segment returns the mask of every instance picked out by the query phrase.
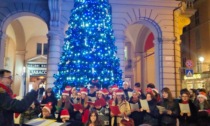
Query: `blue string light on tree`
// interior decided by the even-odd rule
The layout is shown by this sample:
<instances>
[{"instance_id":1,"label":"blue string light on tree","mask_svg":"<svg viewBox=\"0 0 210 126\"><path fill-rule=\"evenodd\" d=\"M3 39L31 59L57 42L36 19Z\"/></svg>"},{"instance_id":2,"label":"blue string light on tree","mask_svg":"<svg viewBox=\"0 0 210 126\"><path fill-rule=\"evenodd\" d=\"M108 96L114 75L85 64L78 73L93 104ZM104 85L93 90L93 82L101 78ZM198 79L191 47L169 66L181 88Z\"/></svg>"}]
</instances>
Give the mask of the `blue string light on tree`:
<instances>
[{"instance_id":1,"label":"blue string light on tree","mask_svg":"<svg viewBox=\"0 0 210 126\"><path fill-rule=\"evenodd\" d=\"M59 95L59 90L63 91L66 85L79 87L80 86L89 84L91 81L96 80L104 87L114 84L122 85L122 70L120 70L120 62L116 55L117 51L117 47L115 45L115 39L113 35L112 24L111 11L111 7L107 0L75 0L74 7L71 11L71 14L69 22L69 27L66 32L66 36L67 36L64 40L63 52L60 59L60 63L58 65L58 72L54 76L55 80L54 85L55 83L54 92Z\"/></svg>"}]
</instances>

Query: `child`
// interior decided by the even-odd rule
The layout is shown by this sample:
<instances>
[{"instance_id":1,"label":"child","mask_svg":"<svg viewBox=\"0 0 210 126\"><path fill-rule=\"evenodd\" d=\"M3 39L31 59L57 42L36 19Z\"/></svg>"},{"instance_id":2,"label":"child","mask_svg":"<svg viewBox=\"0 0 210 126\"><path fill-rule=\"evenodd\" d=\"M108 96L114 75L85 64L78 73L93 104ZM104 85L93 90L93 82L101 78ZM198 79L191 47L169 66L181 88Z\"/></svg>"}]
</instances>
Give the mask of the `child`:
<instances>
[{"instance_id":1,"label":"child","mask_svg":"<svg viewBox=\"0 0 210 126\"><path fill-rule=\"evenodd\" d=\"M102 124L99 119L98 116L97 112L95 111L91 111L89 115L88 121L86 125L87 126L102 126Z\"/></svg>"},{"instance_id":2,"label":"child","mask_svg":"<svg viewBox=\"0 0 210 126\"><path fill-rule=\"evenodd\" d=\"M61 112L60 119L61 117L62 122L64 122L64 123L68 121L69 121L70 117L69 113L67 109L63 109Z\"/></svg>"},{"instance_id":3,"label":"child","mask_svg":"<svg viewBox=\"0 0 210 126\"><path fill-rule=\"evenodd\" d=\"M52 105L52 103L49 103L47 104L43 107L41 116L39 117L46 119L54 119L51 113Z\"/></svg>"}]
</instances>

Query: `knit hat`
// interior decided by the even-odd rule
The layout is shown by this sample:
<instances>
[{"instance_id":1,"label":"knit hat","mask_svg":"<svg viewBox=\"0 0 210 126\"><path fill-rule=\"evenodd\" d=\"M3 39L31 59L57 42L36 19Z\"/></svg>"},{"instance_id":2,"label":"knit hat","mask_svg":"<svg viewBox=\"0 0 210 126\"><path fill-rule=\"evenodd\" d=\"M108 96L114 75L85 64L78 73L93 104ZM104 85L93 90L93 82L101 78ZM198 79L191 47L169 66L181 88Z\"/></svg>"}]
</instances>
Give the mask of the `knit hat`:
<instances>
[{"instance_id":1,"label":"knit hat","mask_svg":"<svg viewBox=\"0 0 210 126\"><path fill-rule=\"evenodd\" d=\"M201 97L205 99L206 101L207 99L207 97L205 92L199 92L199 96L198 94L197 98Z\"/></svg>"},{"instance_id":2,"label":"knit hat","mask_svg":"<svg viewBox=\"0 0 210 126\"><path fill-rule=\"evenodd\" d=\"M72 87L71 89L71 86L66 86L65 89L67 91L71 91Z\"/></svg>"},{"instance_id":3,"label":"knit hat","mask_svg":"<svg viewBox=\"0 0 210 126\"><path fill-rule=\"evenodd\" d=\"M86 88L82 88L84 89L81 89L80 93L83 94L87 95L88 94L88 90Z\"/></svg>"},{"instance_id":4,"label":"knit hat","mask_svg":"<svg viewBox=\"0 0 210 126\"><path fill-rule=\"evenodd\" d=\"M64 118L65 117L70 118L70 117L69 113L67 109L63 109L61 112L60 118Z\"/></svg>"},{"instance_id":5,"label":"knit hat","mask_svg":"<svg viewBox=\"0 0 210 126\"><path fill-rule=\"evenodd\" d=\"M62 94L62 95L69 96L69 91L64 90Z\"/></svg>"},{"instance_id":6,"label":"knit hat","mask_svg":"<svg viewBox=\"0 0 210 126\"><path fill-rule=\"evenodd\" d=\"M114 92L116 90L120 88L115 84L111 87Z\"/></svg>"},{"instance_id":7,"label":"knit hat","mask_svg":"<svg viewBox=\"0 0 210 126\"><path fill-rule=\"evenodd\" d=\"M119 89L115 91L116 95L124 95L124 94L123 90Z\"/></svg>"},{"instance_id":8,"label":"knit hat","mask_svg":"<svg viewBox=\"0 0 210 126\"><path fill-rule=\"evenodd\" d=\"M50 113L51 113L52 105L52 103L50 102L44 106L43 109L45 109Z\"/></svg>"}]
</instances>

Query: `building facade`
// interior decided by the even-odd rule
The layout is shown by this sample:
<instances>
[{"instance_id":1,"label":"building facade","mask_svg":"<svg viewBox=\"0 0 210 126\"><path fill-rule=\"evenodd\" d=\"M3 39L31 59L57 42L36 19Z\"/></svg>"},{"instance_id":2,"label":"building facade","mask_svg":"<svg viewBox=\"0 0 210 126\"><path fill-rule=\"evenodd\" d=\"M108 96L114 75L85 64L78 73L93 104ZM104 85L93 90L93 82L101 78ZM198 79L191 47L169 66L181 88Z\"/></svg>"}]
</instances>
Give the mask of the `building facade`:
<instances>
[{"instance_id":1,"label":"building facade","mask_svg":"<svg viewBox=\"0 0 210 126\"><path fill-rule=\"evenodd\" d=\"M193 16L191 18L191 24L185 27L183 31L182 40L182 46L181 44L182 50L182 67L185 68L185 64L186 60L191 60L193 63L192 71L193 69L194 76L190 77L185 76L185 72L183 70L182 73L182 87L185 88L193 88L197 89L200 88L204 88L208 90L210 90L210 61L209 56L210 58L210 51L209 49L210 45L209 40L210 42L210 1L208 0L196 0L194 4L194 8L197 10Z\"/></svg>"},{"instance_id":2,"label":"building facade","mask_svg":"<svg viewBox=\"0 0 210 126\"><path fill-rule=\"evenodd\" d=\"M179 70L181 66L180 36L182 33L182 28L190 23L190 16L193 15L193 11L188 11L189 7L193 10L191 6L190 0L183 1L171 0L131 0L109 0L112 7L112 18L114 34L116 41L116 45L118 48L118 56L120 59L121 68L123 71L123 79L133 84L136 82L141 82L143 88L145 88L147 83L154 83L158 89L162 89L164 87L169 87L174 94L179 91L181 87L181 82ZM11 70L14 76L14 83L13 88L16 94L19 94L19 88L23 83L27 82L27 90L29 90L31 81L38 76L42 76L47 79L46 83L46 87L53 87L54 80L53 75L57 72L59 60L62 50L63 41L65 37L65 32L68 27L68 22L70 15L70 10L73 8L74 0L35 0L31 1L25 0L20 0L16 1L10 0L6 1L0 0L2 4L0 6L0 68L5 68Z\"/></svg>"}]
</instances>

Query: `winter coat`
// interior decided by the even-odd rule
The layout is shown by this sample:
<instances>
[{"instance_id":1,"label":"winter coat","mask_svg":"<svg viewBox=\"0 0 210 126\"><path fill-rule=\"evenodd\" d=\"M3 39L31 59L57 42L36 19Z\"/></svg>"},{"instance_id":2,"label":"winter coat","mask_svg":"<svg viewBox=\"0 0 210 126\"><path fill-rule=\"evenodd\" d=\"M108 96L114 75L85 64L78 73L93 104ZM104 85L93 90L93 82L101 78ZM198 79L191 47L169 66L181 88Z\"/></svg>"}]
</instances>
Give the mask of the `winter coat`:
<instances>
[{"instance_id":1,"label":"winter coat","mask_svg":"<svg viewBox=\"0 0 210 126\"><path fill-rule=\"evenodd\" d=\"M210 126L210 116L209 118L210 112L210 107L207 101L204 102L204 107L202 111L198 102L196 105L198 111L197 116L197 126L205 126L203 125L208 126Z\"/></svg>"},{"instance_id":2,"label":"winter coat","mask_svg":"<svg viewBox=\"0 0 210 126\"><path fill-rule=\"evenodd\" d=\"M140 111L135 111L131 112L131 113L129 117L133 119L135 126L137 126L143 123L143 121L144 113ZM135 104L132 100L132 96L131 99L129 102L131 104ZM137 102L139 106L140 109L141 107L139 99L138 102Z\"/></svg>"},{"instance_id":3,"label":"winter coat","mask_svg":"<svg viewBox=\"0 0 210 126\"><path fill-rule=\"evenodd\" d=\"M191 114L191 116L188 116L187 113L184 113L182 117L179 113L179 117L178 116L179 120L179 125L182 126L190 126L192 124L196 124L197 122L196 123L197 119L197 109L195 105L193 104L191 100L190 99L188 103L190 108ZM179 112L180 114L181 112L180 107L178 107L179 108ZM179 103L182 103L182 100L179 100Z\"/></svg>"},{"instance_id":4,"label":"winter coat","mask_svg":"<svg viewBox=\"0 0 210 126\"><path fill-rule=\"evenodd\" d=\"M11 95L12 93L8 91L10 91L12 90L8 88L2 84L0 84L0 126L13 126L14 124L14 116L13 118L14 112L21 113L27 110L33 102L34 101L36 100L38 93L38 92L33 90L26 95L22 100L17 100L12 98Z\"/></svg>"},{"instance_id":5,"label":"winter coat","mask_svg":"<svg viewBox=\"0 0 210 126\"><path fill-rule=\"evenodd\" d=\"M116 106L118 106L121 113L122 114L127 114L125 115L129 116L131 112L130 110L130 106L129 103L125 100L123 101ZM115 117L112 117L111 120L111 126L114 126ZM117 123L120 123L122 119L122 117L116 117L117 121L116 119ZM115 105L115 101L113 101L112 103L113 107Z\"/></svg>"},{"instance_id":6,"label":"winter coat","mask_svg":"<svg viewBox=\"0 0 210 126\"><path fill-rule=\"evenodd\" d=\"M176 101L175 100L171 101L168 101L168 99L166 99L162 100L159 104L161 106L165 107L166 110L170 110L172 111L172 114L171 115L167 114L167 113L166 111L161 114L160 118L160 122L161 126L164 125L172 125L170 126L176 125L176 118L177 118L179 114L178 105Z\"/></svg>"},{"instance_id":7,"label":"winter coat","mask_svg":"<svg viewBox=\"0 0 210 126\"><path fill-rule=\"evenodd\" d=\"M50 101L52 104L52 108L51 113L53 116L56 110L55 106L57 105L57 99L55 97L53 92L51 92L51 96L48 97L47 95L47 91L46 94L43 98L41 102L41 104L48 104Z\"/></svg>"},{"instance_id":8,"label":"winter coat","mask_svg":"<svg viewBox=\"0 0 210 126\"><path fill-rule=\"evenodd\" d=\"M156 100L150 100L152 101L148 101L149 109L150 109L150 113L148 113L145 111L144 110L145 115L144 113L144 118L143 122L144 124L148 124L152 126L158 126L158 118L160 114L159 115L159 111L156 105L158 104L154 101Z\"/></svg>"},{"instance_id":9,"label":"winter coat","mask_svg":"<svg viewBox=\"0 0 210 126\"><path fill-rule=\"evenodd\" d=\"M121 89L124 91L125 97L127 101L130 99L128 93L128 92L132 92L134 91L130 88L126 89Z\"/></svg>"}]
</instances>

